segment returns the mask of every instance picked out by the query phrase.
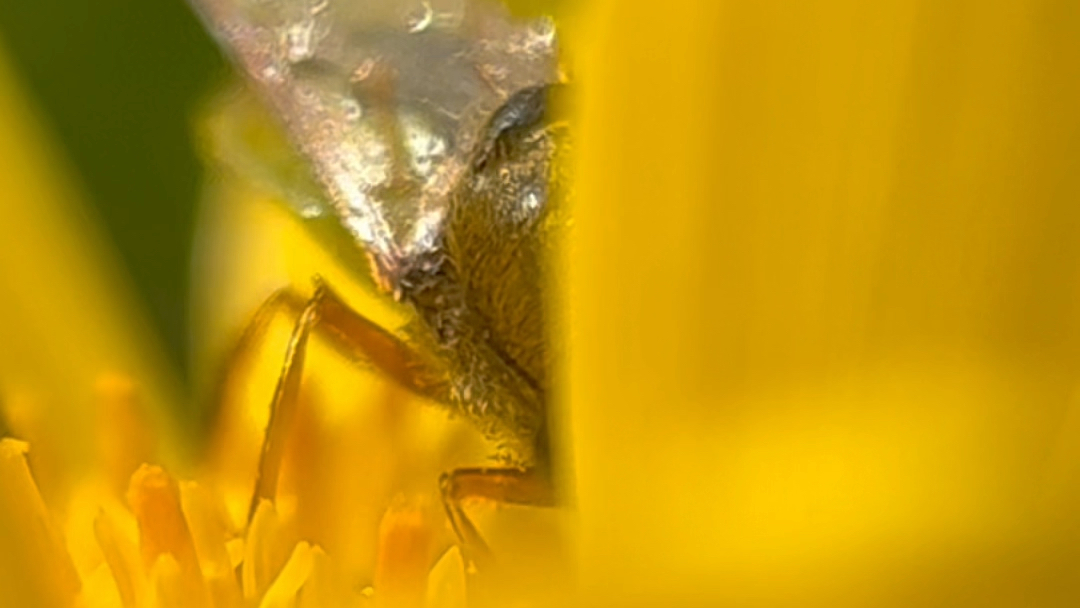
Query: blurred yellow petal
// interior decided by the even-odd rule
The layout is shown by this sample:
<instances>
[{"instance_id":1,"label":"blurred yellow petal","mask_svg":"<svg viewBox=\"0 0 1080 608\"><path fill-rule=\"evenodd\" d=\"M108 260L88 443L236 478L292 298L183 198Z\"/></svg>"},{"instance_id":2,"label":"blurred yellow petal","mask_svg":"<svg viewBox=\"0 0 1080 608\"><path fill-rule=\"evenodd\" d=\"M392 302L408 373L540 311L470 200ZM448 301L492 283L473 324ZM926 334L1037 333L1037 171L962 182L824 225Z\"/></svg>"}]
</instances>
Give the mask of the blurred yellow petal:
<instances>
[{"instance_id":1,"label":"blurred yellow petal","mask_svg":"<svg viewBox=\"0 0 1080 608\"><path fill-rule=\"evenodd\" d=\"M124 526L109 511L101 510L94 522L94 534L116 586L118 594L124 608L137 608L147 595L147 584L145 572L138 551L136 530L124 530Z\"/></svg>"},{"instance_id":2,"label":"blurred yellow petal","mask_svg":"<svg viewBox=\"0 0 1080 608\"><path fill-rule=\"evenodd\" d=\"M432 569L428 584L428 592L425 605L429 608L467 608L465 572L465 565L460 551L457 547L453 547L443 555Z\"/></svg>"},{"instance_id":3,"label":"blurred yellow petal","mask_svg":"<svg viewBox=\"0 0 1080 608\"><path fill-rule=\"evenodd\" d=\"M149 581L150 595L147 602L149 608L201 608L206 605L200 599L197 593L192 595L192 589L188 587L189 579L183 568L172 554L162 553L157 556L149 570Z\"/></svg>"},{"instance_id":4,"label":"blurred yellow petal","mask_svg":"<svg viewBox=\"0 0 1080 608\"><path fill-rule=\"evenodd\" d=\"M246 600L251 601L262 597L265 592L273 582L288 559L291 547L287 544L278 514L271 502L263 500L257 507L247 532L245 543L245 552L241 575L243 595Z\"/></svg>"},{"instance_id":5,"label":"blurred yellow petal","mask_svg":"<svg viewBox=\"0 0 1080 608\"><path fill-rule=\"evenodd\" d=\"M827 605L1067 605L1080 599L1077 477L1049 504L1044 501L1046 462L1076 456L1077 428L1062 426L1075 395L1080 358L1080 220L1077 136L1080 131L1080 14L1066 2L709 3L678 0L670 2L598 2L583 31L581 135L569 300L573 322L570 392L581 526L580 559L589 605L654 604Z\"/></svg>"},{"instance_id":6,"label":"blurred yellow petal","mask_svg":"<svg viewBox=\"0 0 1080 608\"><path fill-rule=\"evenodd\" d=\"M312 547L312 566L297 603L297 608L324 608L328 606L347 606L349 594L346 590L346 586L341 584L340 578L331 558L319 547Z\"/></svg>"},{"instance_id":7,"label":"blurred yellow petal","mask_svg":"<svg viewBox=\"0 0 1080 608\"><path fill-rule=\"evenodd\" d=\"M289 608L296 605L298 593L307 581L313 566L313 551L310 545L304 541L296 544L290 556L262 598L259 604L260 608Z\"/></svg>"},{"instance_id":8,"label":"blurred yellow petal","mask_svg":"<svg viewBox=\"0 0 1080 608\"><path fill-rule=\"evenodd\" d=\"M9 439L0 439L0 576L0 606L39 606L45 608L70 606L80 588L80 582L52 518L39 494L26 462L27 444Z\"/></svg>"},{"instance_id":9,"label":"blurred yellow petal","mask_svg":"<svg viewBox=\"0 0 1080 608\"><path fill-rule=\"evenodd\" d=\"M126 604L119 593L116 581L107 565L102 564L91 574L83 579L82 603L78 608L127 608L133 604Z\"/></svg>"},{"instance_id":10,"label":"blurred yellow petal","mask_svg":"<svg viewBox=\"0 0 1080 608\"><path fill-rule=\"evenodd\" d=\"M86 206L62 156L26 102L0 48L0 211L4 215L0 227L0 343L0 413L6 411L14 433L35 445L31 457L44 496L60 498L96 461L93 427L102 421L97 408L100 378L124 376L137 383L157 432L161 433L160 453L169 457L175 448L173 428L163 423L174 402L174 386L146 321L136 307L125 277L117 272L117 256L107 247L90 209Z\"/></svg>"},{"instance_id":11,"label":"blurred yellow petal","mask_svg":"<svg viewBox=\"0 0 1080 608\"><path fill-rule=\"evenodd\" d=\"M236 577L235 565L230 557L227 543L230 536L224 505L218 496L206 488L194 482L181 482L180 487L182 510L189 527L203 577L206 582L213 606L217 608L225 608L242 605L242 593Z\"/></svg>"}]
</instances>

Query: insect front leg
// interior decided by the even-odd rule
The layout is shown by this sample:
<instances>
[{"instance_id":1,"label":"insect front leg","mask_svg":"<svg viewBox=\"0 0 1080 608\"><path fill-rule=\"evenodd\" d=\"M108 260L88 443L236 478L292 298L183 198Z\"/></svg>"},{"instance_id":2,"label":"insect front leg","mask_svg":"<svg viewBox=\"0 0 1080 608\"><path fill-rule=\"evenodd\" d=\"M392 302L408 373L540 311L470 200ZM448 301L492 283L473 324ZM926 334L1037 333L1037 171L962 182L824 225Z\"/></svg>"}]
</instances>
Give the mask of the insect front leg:
<instances>
[{"instance_id":1,"label":"insect front leg","mask_svg":"<svg viewBox=\"0 0 1080 608\"><path fill-rule=\"evenodd\" d=\"M325 294L321 286L317 286L315 293L303 308L291 333L283 365L275 389L270 407L270 413L260 456L255 486L248 514L249 525L260 502L265 499L273 499L276 494L281 462L288 431L292 424L298 404L299 390L308 341L311 332L321 316L320 311Z\"/></svg>"},{"instance_id":2,"label":"insect front leg","mask_svg":"<svg viewBox=\"0 0 1080 608\"><path fill-rule=\"evenodd\" d=\"M316 276L314 294L306 299L293 288L282 289L274 293L256 312L227 359L226 370L234 370L252 356L254 347L276 314L286 314L296 318L270 406L270 414L261 451L256 481L248 516L249 522L261 500L273 498L276 494L284 448L298 405L300 387L309 338L314 333L325 340L334 350L351 359L367 361L385 375L409 390L426 397L436 397L438 388L430 379L435 377L427 363L400 339L352 309L320 278Z\"/></svg>"}]
</instances>

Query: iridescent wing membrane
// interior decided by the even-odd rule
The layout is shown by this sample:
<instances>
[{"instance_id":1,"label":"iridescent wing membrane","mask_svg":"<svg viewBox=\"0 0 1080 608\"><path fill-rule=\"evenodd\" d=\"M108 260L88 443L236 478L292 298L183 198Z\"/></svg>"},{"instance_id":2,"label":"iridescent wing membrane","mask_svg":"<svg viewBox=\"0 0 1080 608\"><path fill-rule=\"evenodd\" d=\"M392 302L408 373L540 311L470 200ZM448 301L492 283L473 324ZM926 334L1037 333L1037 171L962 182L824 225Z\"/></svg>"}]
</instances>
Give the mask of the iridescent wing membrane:
<instances>
[{"instance_id":1,"label":"iridescent wing membrane","mask_svg":"<svg viewBox=\"0 0 1080 608\"><path fill-rule=\"evenodd\" d=\"M403 262L434 246L447 213L451 190L465 173L492 116L516 92L558 81L554 27L549 20L522 22L511 17L501 6L478 0L192 0L204 21L250 82L280 118L295 146L308 160L342 224L366 251L376 278L386 286L395 284Z\"/></svg>"}]
</instances>

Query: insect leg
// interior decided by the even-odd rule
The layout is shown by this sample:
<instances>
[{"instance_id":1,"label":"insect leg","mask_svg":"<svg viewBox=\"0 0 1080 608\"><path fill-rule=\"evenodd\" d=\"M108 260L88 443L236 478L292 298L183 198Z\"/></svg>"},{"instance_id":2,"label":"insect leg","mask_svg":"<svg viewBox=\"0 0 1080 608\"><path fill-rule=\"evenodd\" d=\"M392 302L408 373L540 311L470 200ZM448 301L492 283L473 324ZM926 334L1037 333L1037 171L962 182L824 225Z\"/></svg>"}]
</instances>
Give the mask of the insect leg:
<instances>
[{"instance_id":1,"label":"insect leg","mask_svg":"<svg viewBox=\"0 0 1080 608\"><path fill-rule=\"evenodd\" d=\"M233 345L220 368L220 375L214 384L213 403L218 405L223 401L226 388L230 377L247 367L252 354L256 352L254 345L258 343L264 335L272 320L278 314L299 315L308 299L292 287L278 289L261 304L246 325L240 337Z\"/></svg>"},{"instance_id":2,"label":"insect leg","mask_svg":"<svg viewBox=\"0 0 1080 608\"><path fill-rule=\"evenodd\" d=\"M347 356L366 360L406 388L422 395L432 396L438 388L424 379L435 377L416 353L398 338L353 310L338 297L321 278L315 277L315 294L305 301L293 288L277 291L256 313L230 357L230 363L235 365L247 357L253 343L265 330L274 314L281 310L298 315L289 343L270 407L270 413L259 463L258 474L249 512L249 521L260 501L275 496L285 442L297 405L308 340L313 331L326 339L335 350Z\"/></svg>"},{"instance_id":3,"label":"insect leg","mask_svg":"<svg viewBox=\"0 0 1080 608\"><path fill-rule=\"evenodd\" d=\"M470 561L490 562L492 558L490 549L463 509L463 501L474 497L503 503L534 506L555 506L554 489L549 480L534 469L512 468L461 468L446 473L439 479L442 502L455 533L461 545L463 556Z\"/></svg>"},{"instance_id":4,"label":"insect leg","mask_svg":"<svg viewBox=\"0 0 1080 608\"><path fill-rule=\"evenodd\" d=\"M290 337L284 361L270 406L270 414L261 451L255 487L248 515L248 523L253 518L260 500L273 498L276 494L281 462L285 441L296 409L307 344L311 331L319 317L320 300L324 297L319 288L301 311Z\"/></svg>"}]
</instances>

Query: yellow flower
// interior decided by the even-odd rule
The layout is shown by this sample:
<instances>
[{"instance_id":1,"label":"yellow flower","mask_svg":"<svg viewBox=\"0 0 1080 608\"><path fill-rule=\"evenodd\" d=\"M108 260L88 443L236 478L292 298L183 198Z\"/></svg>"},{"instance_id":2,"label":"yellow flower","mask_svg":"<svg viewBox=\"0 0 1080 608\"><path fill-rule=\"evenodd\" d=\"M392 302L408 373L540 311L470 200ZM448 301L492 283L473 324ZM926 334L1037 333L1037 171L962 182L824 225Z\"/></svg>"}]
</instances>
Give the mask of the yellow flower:
<instances>
[{"instance_id":1,"label":"yellow flower","mask_svg":"<svg viewBox=\"0 0 1080 608\"><path fill-rule=\"evenodd\" d=\"M1062 2L952 4L921 0L754 3L595 0L570 31L580 98L575 221L566 263L565 336L572 350L559 407L573 453L574 551L580 605L921 606L1073 606L1080 598L1080 461L1078 246L1080 13ZM323 352L297 426L284 499L261 507L246 537L239 536L260 420L277 356L268 354L229 376L228 406L200 470L140 468L124 499L71 519L99 521L90 542L50 515L66 484L42 481L43 503L21 458L26 445L6 442L0 454L1 605L65 605L98 589L120 606L125 594L165 603L194 586L218 603L237 596L261 603L366 601L363 589L339 587L340 569L372 573L373 602L385 591L408 604L426 574L413 558L438 529L427 524L424 497L395 503L381 479L400 446L423 444L433 453L418 458L436 470L441 450L425 438L455 436L454 429L420 431L411 442L381 431L378 383ZM223 182L218 195L254 205L213 207L238 215L212 242L233 252L226 261L256 255L280 276L269 279L224 267L202 297L241 317L283 278L301 285L314 267L346 283L344 271L306 245L299 261L282 253L294 227L240 184ZM158 385L129 364L112 381L93 374L63 387L96 387L102 403L123 403L127 377L149 393ZM441 563L426 578L435 602L460 601L460 564ZM68 471L89 446L42 449L40 480ZM264 340L267 353L281 353L287 322ZM56 399L81 416L95 397ZM110 560L139 573L119 584ZM394 313L365 302L365 309L392 325ZM349 476L373 487L349 490L334 486ZM98 566L72 545L101 550ZM181 470L198 484L174 481L164 470ZM355 519L342 512L361 502L369 506ZM42 377L67 379L59 364ZM205 318L206 335L223 334ZM366 534L346 529L362 520Z\"/></svg>"}]
</instances>

